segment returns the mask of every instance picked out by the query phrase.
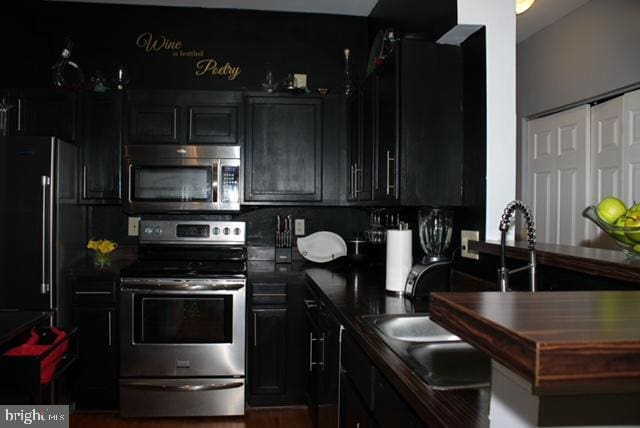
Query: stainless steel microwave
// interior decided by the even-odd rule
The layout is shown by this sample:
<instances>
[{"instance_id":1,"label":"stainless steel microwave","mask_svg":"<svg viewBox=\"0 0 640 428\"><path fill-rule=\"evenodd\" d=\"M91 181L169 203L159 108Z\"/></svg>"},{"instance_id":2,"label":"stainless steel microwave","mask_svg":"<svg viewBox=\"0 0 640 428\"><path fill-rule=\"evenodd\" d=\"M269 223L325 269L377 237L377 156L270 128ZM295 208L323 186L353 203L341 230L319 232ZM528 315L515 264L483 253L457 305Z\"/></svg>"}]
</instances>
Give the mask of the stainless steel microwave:
<instances>
[{"instance_id":1,"label":"stainless steel microwave","mask_svg":"<svg viewBox=\"0 0 640 428\"><path fill-rule=\"evenodd\" d=\"M175 212L195 211L199 212L218 211L238 211L240 206L242 187L242 177L240 169L240 146L219 146L191 145L179 146L157 145L126 145L125 150L125 210L132 213Z\"/></svg>"}]
</instances>

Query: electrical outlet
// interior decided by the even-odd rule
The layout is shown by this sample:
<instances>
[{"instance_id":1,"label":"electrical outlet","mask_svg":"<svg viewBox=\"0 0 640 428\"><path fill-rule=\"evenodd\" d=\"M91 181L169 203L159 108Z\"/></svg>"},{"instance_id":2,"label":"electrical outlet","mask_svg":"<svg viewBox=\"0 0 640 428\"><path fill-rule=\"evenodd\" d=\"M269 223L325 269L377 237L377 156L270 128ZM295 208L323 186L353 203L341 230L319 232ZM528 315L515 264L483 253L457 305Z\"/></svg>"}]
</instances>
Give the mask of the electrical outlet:
<instances>
[{"instance_id":1,"label":"electrical outlet","mask_svg":"<svg viewBox=\"0 0 640 428\"><path fill-rule=\"evenodd\" d=\"M478 260L479 256L478 252L469 250L468 245L469 241L473 240L478 241L479 239L479 231L461 230L461 256L465 258L473 259Z\"/></svg>"},{"instance_id":2,"label":"electrical outlet","mask_svg":"<svg viewBox=\"0 0 640 428\"><path fill-rule=\"evenodd\" d=\"M128 220L128 236L138 236L139 234L139 223L141 219L140 217L129 217Z\"/></svg>"},{"instance_id":3,"label":"electrical outlet","mask_svg":"<svg viewBox=\"0 0 640 428\"><path fill-rule=\"evenodd\" d=\"M304 236L305 234L305 220L303 219L295 219L294 222L295 232L295 236Z\"/></svg>"}]
</instances>

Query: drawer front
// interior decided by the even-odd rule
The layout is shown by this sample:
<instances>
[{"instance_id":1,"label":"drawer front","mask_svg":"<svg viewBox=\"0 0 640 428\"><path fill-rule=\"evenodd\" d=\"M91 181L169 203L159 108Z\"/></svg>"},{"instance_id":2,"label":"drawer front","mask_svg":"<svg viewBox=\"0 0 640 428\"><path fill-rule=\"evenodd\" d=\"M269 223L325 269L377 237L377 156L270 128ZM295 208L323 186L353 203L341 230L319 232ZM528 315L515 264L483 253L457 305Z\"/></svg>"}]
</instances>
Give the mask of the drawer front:
<instances>
[{"instance_id":1,"label":"drawer front","mask_svg":"<svg viewBox=\"0 0 640 428\"><path fill-rule=\"evenodd\" d=\"M353 385L363 399L368 409L372 409L373 397L373 385L375 377L375 368L369 359L351 337L349 334L343 334L342 351L342 364L346 375L351 381Z\"/></svg>"},{"instance_id":2,"label":"drawer front","mask_svg":"<svg viewBox=\"0 0 640 428\"><path fill-rule=\"evenodd\" d=\"M101 280L78 278L74 280L73 289L73 302L77 304L112 304L116 302L116 280Z\"/></svg>"},{"instance_id":3,"label":"drawer front","mask_svg":"<svg viewBox=\"0 0 640 428\"><path fill-rule=\"evenodd\" d=\"M251 299L253 304L286 304L287 298L287 283L270 283L254 282L252 284Z\"/></svg>"}]
</instances>

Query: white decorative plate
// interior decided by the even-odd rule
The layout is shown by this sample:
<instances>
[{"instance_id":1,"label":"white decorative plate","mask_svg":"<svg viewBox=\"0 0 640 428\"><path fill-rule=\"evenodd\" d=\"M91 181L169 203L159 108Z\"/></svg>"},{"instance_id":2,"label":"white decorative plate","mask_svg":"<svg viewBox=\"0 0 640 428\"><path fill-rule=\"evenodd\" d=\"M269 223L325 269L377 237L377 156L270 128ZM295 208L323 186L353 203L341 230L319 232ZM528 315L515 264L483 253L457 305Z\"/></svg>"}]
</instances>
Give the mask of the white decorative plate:
<instances>
[{"instance_id":1,"label":"white decorative plate","mask_svg":"<svg viewBox=\"0 0 640 428\"><path fill-rule=\"evenodd\" d=\"M302 238L297 238L297 247L300 254L307 260L318 263L325 263L347 255L347 247L345 241L338 235L332 232L324 231L320 231Z\"/></svg>"}]
</instances>

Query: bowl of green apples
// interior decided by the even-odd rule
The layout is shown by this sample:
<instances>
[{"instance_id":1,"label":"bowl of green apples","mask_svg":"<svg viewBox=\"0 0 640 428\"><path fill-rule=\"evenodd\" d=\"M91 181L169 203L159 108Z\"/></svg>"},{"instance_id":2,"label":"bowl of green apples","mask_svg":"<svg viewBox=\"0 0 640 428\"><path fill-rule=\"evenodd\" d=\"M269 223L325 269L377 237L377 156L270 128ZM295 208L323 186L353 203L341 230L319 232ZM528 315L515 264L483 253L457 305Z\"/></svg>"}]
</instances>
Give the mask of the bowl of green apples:
<instances>
[{"instance_id":1,"label":"bowl of green apples","mask_svg":"<svg viewBox=\"0 0 640 428\"><path fill-rule=\"evenodd\" d=\"M587 207L583 210L582 215L590 220L611 237L622 249L629 258L640 259L640 202L628 208L623 201L615 197L606 197L596 205L592 205Z\"/></svg>"}]
</instances>

